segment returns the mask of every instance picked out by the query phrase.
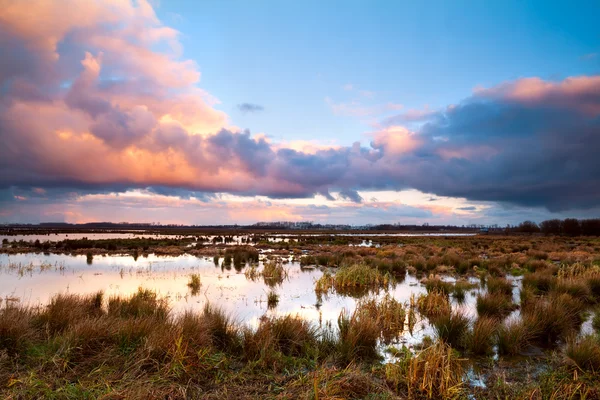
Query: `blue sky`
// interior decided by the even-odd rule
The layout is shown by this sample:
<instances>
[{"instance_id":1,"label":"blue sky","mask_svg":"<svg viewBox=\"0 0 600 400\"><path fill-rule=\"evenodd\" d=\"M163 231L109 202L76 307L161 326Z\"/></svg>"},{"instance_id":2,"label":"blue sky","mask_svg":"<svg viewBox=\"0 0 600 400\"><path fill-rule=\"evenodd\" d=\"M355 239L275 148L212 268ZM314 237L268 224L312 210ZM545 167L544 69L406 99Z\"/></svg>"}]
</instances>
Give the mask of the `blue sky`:
<instances>
[{"instance_id":1,"label":"blue sky","mask_svg":"<svg viewBox=\"0 0 600 400\"><path fill-rule=\"evenodd\" d=\"M264 132L280 139L335 139L341 144L350 144L371 128L369 123L381 115L359 118L335 115L324 99L328 98L337 103L358 102L366 107L390 103L401 104L406 108L440 108L469 96L476 85L490 87L504 81L533 76L553 80L568 76L597 73L600 69L600 59L584 57L600 51L600 32L598 25L600 2L451 1L406 2L394 1L301 1L194 1L172 0L161 2L157 13L181 32L185 56L197 61L202 75L201 86L222 102L216 107L228 113L236 124L253 132ZM247 102L262 105L265 113L250 114L238 112L236 104ZM342 89L348 83L357 89L351 91ZM361 96L359 90L371 92L373 96Z\"/></svg>"}]
</instances>

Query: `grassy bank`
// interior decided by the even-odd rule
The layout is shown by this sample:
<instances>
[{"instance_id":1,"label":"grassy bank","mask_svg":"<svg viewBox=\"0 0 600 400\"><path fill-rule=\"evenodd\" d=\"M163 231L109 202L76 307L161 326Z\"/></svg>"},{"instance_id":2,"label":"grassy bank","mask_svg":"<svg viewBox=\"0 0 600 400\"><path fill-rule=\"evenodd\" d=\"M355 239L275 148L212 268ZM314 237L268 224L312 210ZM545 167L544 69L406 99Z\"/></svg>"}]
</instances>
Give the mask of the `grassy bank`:
<instances>
[{"instance_id":1,"label":"grassy bank","mask_svg":"<svg viewBox=\"0 0 600 400\"><path fill-rule=\"evenodd\" d=\"M340 314L337 327L330 329L317 328L293 315L261 319L257 327L251 328L240 324L217 308L207 304L202 312L171 315L167 302L150 291L141 289L129 298L116 297L104 298L101 292L91 296L61 295L55 296L47 307L37 308L4 303L0 310L0 395L4 398L58 398L65 399L98 398L114 399L129 398L295 398L314 399L361 398L465 398L469 395L486 399L503 393L502 398L578 398L580 394L598 395L598 383L593 378L599 365L600 343L593 337L570 341L565 352L548 360L529 381L498 384L485 390L467 385L463 378L465 348L474 343L485 352L488 347L485 341L494 330L494 320L484 320L470 330L461 317L448 314L435 320L442 338L414 354L402 349L392 363L382 364L377 348L378 343L389 341L403 332L407 309L389 296L378 302L361 301L353 314ZM523 371L513 366L512 374L518 376Z\"/></svg>"}]
</instances>

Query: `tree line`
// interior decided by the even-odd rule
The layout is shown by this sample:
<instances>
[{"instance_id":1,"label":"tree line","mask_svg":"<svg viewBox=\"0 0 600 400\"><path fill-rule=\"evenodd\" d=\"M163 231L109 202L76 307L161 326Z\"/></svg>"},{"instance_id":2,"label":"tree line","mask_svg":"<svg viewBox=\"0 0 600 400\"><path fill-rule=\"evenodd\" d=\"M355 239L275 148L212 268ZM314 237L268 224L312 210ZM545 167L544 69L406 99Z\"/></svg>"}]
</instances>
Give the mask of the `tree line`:
<instances>
[{"instance_id":1,"label":"tree line","mask_svg":"<svg viewBox=\"0 0 600 400\"><path fill-rule=\"evenodd\" d=\"M594 219L583 219L567 218L562 220L558 219L553 219L544 221L538 224L532 221L525 221L511 229L515 232L526 233L542 233L546 235L577 236L600 236L600 218Z\"/></svg>"}]
</instances>

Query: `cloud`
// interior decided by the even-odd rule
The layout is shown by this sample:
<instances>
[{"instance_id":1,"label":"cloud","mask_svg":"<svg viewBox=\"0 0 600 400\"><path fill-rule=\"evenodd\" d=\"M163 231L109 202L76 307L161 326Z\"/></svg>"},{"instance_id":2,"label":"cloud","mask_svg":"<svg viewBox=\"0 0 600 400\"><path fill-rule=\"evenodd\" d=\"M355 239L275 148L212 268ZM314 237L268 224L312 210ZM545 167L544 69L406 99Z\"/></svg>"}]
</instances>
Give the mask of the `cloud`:
<instances>
[{"instance_id":1,"label":"cloud","mask_svg":"<svg viewBox=\"0 0 600 400\"><path fill-rule=\"evenodd\" d=\"M600 201L600 83L600 76L570 77L560 81L525 78L475 90L471 96L441 110L427 110L413 115L421 125L406 128L407 112L389 118L377 132L371 133L372 143L344 146L271 143L266 138L232 126L227 115L213 107L219 101L198 87L201 76L194 61L183 59L178 32L162 24L147 1L85 2L70 0L63 2L0 2L0 49L4 62L0 64L0 188L15 194L2 197L2 208L14 203L15 196L42 201L61 201L59 192L77 194L63 200L143 189L156 195L175 193L178 198L210 199L213 193L280 198L310 198L320 194L332 201L331 192L362 207L366 206L358 191L415 189L428 194L545 208L554 211L594 208ZM337 104L329 100L330 106L341 114L370 115L375 111L399 112L400 106L391 104L365 109L362 104ZM33 187L45 191L44 196L33 196Z\"/></svg>"},{"instance_id":2,"label":"cloud","mask_svg":"<svg viewBox=\"0 0 600 400\"><path fill-rule=\"evenodd\" d=\"M356 203L361 203L364 199L359 195L358 191L345 189L345 190L340 191L339 194L340 198L344 199L349 200Z\"/></svg>"},{"instance_id":3,"label":"cloud","mask_svg":"<svg viewBox=\"0 0 600 400\"><path fill-rule=\"evenodd\" d=\"M246 113L254 113L264 111L264 107L260 105L249 103L241 103L243 104L238 104L237 107L241 112Z\"/></svg>"},{"instance_id":4,"label":"cloud","mask_svg":"<svg viewBox=\"0 0 600 400\"><path fill-rule=\"evenodd\" d=\"M475 211L478 209L474 206L466 206L464 207L458 207L457 210L464 211Z\"/></svg>"}]
</instances>

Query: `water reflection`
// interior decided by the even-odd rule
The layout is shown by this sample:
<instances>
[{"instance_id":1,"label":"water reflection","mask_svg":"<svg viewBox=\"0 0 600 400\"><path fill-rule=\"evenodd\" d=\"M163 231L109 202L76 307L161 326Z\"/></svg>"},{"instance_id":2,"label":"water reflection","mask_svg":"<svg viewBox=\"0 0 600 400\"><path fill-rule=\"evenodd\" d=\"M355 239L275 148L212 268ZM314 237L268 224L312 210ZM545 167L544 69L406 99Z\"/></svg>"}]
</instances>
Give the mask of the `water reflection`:
<instances>
[{"instance_id":1,"label":"water reflection","mask_svg":"<svg viewBox=\"0 0 600 400\"><path fill-rule=\"evenodd\" d=\"M91 294L101 290L107 295L129 295L137 291L138 287L153 289L161 296L167 297L174 312L178 313L190 309L200 311L207 302L220 306L241 322L256 327L262 315L276 316L290 314L297 314L318 325L328 324L335 327L339 315L343 308L352 313L359 298L355 292L344 295L333 293L318 299L314 291L315 282L323 275L323 268L301 268L297 262L284 263L285 277L280 284L275 284L269 279L252 279L247 276L252 268L224 268L224 259L200 258L191 255L169 256L144 255L138 258L122 255L96 256L90 261L85 255L43 254L27 253L15 255L0 254L0 295L3 299L17 298L24 303L34 305L45 304L57 293ZM407 276L405 280L390 287L389 292L396 300L408 304L412 293L416 295L427 292L414 276ZM432 335L430 328L422 321L416 328L414 338L407 334L401 342L416 343L426 334ZM194 296L188 284L193 273L200 276L201 285ZM268 308L268 295L271 291L278 295L279 300L276 307ZM474 297L468 297L465 303L457 307L473 309ZM368 295L377 298L384 296L387 291L382 290ZM254 272L261 273L264 268L262 259Z\"/></svg>"}]
</instances>

